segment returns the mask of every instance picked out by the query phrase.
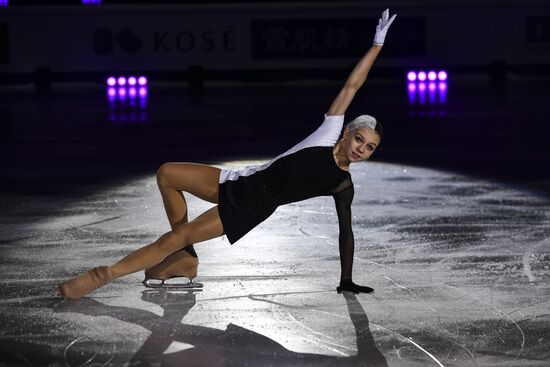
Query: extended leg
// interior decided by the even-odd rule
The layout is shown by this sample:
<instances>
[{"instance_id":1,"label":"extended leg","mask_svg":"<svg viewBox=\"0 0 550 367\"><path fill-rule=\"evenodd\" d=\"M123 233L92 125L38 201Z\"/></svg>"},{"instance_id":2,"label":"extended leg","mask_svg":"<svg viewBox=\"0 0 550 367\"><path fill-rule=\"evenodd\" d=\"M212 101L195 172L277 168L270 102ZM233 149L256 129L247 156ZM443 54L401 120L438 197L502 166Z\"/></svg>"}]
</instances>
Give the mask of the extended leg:
<instances>
[{"instance_id":1,"label":"extended leg","mask_svg":"<svg viewBox=\"0 0 550 367\"><path fill-rule=\"evenodd\" d=\"M219 215L217 205L189 222L177 226L171 231L163 235L156 241L131 253L115 264L109 267L104 267L96 268L80 276L74 278L64 283L59 286L59 291L65 298L72 299L78 299L116 278L144 269L160 262L167 256L179 250L192 243L196 243L208 240L223 235L224 231Z\"/></svg>"}]
</instances>

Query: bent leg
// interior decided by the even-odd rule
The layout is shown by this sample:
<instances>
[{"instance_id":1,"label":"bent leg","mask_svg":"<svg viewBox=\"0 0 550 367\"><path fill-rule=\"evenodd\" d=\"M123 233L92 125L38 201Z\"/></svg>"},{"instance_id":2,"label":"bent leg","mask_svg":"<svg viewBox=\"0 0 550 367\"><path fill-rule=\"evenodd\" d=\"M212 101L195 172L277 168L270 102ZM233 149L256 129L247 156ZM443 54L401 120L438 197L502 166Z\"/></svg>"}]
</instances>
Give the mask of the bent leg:
<instances>
[{"instance_id":1,"label":"bent leg","mask_svg":"<svg viewBox=\"0 0 550 367\"><path fill-rule=\"evenodd\" d=\"M172 229L178 224L187 222L187 205L182 193L183 190L206 201L213 203L218 203L218 198L219 178L221 170L218 168L206 165L193 163L165 163L157 170L157 181L161 194L167 215Z\"/></svg>"},{"instance_id":2,"label":"bent leg","mask_svg":"<svg viewBox=\"0 0 550 367\"><path fill-rule=\"evenodd\" d=\"M201 242L224 235L224 230L219 215L217 206L215 206L200 215L188 223L183 223L179 225L173 230L163 235L156 241L151 244L132 252L120 261L110 267L110 269L113 279L128 274L150 267L160 262L166 257L174 252L186 247L190 244Z\"/></svg>"},{"instance_id":3,"label":"bent leg","mask_svg":"<svg viewBox=\"0 0 550 367\"><path fill-rule=\"evenodd\" d=\"M182 192L185 191L204 200L214 203L218 203L218 183L221 170L218 168L202 164L192 163L165 163L157 170L157 182L162 198L164 206L171 228L174 229L178 224L188 223L188 216L187 203ZM191 244L184 249L193 256L197 257L196 252Z\"/></svg>"}]
</instances>

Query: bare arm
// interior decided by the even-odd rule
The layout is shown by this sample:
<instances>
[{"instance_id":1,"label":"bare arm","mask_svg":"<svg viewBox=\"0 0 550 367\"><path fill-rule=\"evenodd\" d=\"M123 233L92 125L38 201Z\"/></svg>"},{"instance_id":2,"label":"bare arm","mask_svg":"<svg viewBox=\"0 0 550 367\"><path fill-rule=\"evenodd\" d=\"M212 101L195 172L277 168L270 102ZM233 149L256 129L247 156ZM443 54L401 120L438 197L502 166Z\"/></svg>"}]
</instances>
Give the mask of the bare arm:
<instances>
[{"instance_id":1,"label":"bare arm","mask_svg":"<svg viewBox=\"0 0 550 367\"><path fill-rule=\"evenodd\" d=\"M359 88L363 85L372 66L375 60L382 48L387 32L397 15L395 13L390 19L389 14L389 9L386 9L382 14L377 26L373 44L364 56L360 60L351 73L345 84L333 102L327 114L328 115L343 115L350 104Z\"/></svg>"},{"instance_id":2,"label":"bare arm","mask_svg":"<svg viewBox=\"0 0 550 367\"><path fill-rule=\"evenodd\" d=\"M343 115L350 104L359 88L363 85L372 66L376 58L382 49L382 45L373 45L357 64L349 76L345 84L333 102L327 114L328 115Z\"/></svg>"}]
</instances>

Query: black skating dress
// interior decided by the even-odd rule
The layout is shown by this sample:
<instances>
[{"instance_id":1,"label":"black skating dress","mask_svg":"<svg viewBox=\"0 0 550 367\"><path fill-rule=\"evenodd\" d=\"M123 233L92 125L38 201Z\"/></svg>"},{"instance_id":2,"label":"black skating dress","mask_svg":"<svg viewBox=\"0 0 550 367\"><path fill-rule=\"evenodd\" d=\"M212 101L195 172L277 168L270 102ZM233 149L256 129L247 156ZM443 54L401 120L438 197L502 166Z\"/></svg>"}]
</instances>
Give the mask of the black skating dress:
<instances>
[{"instance_id":1,"label":"black skating dress","mask_svg":"<svg viewBox=\"0 0 550 367\"><path fill-rule=\"evenodd\" d=\"M319 196L333 196L338 216L340 229L339 240L341 254L352 261L353 251L353 236L351 228L351 207L354 191L350 173L340 168L336 163L333 156L333 149L342 131L344 116L326 116L320 127L305 139L286 152L264 164L237 170L222 169L219 182L219 195L218 210L225 233L230 243L234 243L256 226L268 218L278 206Z\"/></svg>"}]
</instances>

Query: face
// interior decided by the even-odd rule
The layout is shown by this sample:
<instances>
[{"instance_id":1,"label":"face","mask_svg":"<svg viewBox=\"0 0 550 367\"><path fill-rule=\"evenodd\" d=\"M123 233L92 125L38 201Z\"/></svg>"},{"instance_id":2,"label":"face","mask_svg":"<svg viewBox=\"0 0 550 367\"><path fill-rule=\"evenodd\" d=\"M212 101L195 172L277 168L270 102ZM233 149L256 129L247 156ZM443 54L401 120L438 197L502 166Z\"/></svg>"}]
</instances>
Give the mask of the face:
<instances>
[{"instance_id":1,"label":"face","mask_svg":"<svg viewBox=\"0 0 550 367\"><path fill-rule=\"evenodd\" d=\"M341 142L342 144L343 150L350 163L358 162L367 160L372 154L378 146L380 142L380 136L374 130L367 128L360 128L351 133L348 128L346 128Z\"/></svg>"}]
</instances>

